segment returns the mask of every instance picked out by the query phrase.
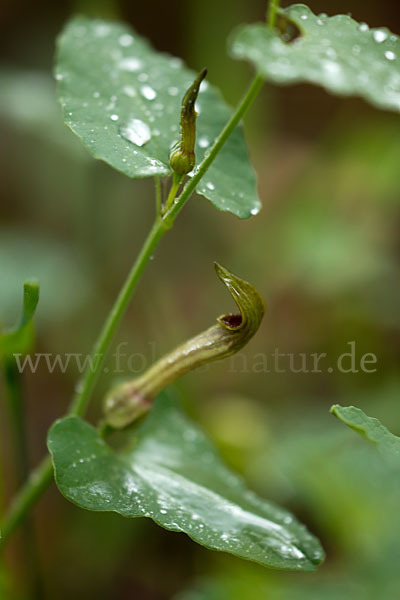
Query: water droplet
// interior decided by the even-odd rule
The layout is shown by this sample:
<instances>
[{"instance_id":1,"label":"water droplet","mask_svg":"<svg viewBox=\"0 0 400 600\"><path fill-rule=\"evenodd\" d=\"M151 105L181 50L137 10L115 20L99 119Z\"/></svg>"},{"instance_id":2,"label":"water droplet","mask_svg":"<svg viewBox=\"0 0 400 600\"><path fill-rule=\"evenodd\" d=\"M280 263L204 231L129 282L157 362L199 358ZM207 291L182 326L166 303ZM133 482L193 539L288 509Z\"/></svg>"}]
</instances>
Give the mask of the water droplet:
<instances>
[{"instance_id":1,"label":"water droplet","mask_svg":"<svg viewBox=\"0 0 400 600\"><path fill-rule=\"evenodd\" d=\"M168 91L169 95L173 96L177 96L179 92L179 89L177 87L173 86L168 89Z\"/></svg>"},{"instance_id":2,"label":"water droplet","mask_svg":"<svg viewBox=\"0 0 400 600\"><path fill-rule=\"evenodd\" d=\"M136 90L131 86L125 86L123 87L123 91L127 96L131 97L135 97L136 95Z\"/></svg>"},{"instance_id":3,"label":"water droplet","mask_svg":"<svg viewBox=\"0 0 400 600\"><path fill-rule=\"evenodd\" d=\"M260 209L257 207L255 207L250 210L252 211L250 211L253 216L258 214Z\"/></svg>"},{"instance_id":4,"label":"water droplet","mask_svg":"<svg viewBox=\"0 0 400 600\"><path fill-rule=\"evenodd\" d=\"M113 121L117 121L119 118L119 116L115 114L112 114L110 117L111 120Z\"/></svg>"},{"instance_id":5,"label":"water droplet","mask_svg":"<svg viewBox=\"0 0 400 600\"><path fill-rule=\"evenodd\" d=\"M156 98L157 94L153 88L148 85L145 85L141 87L140 91L143 97L147 99L148 100L153 100Z\"/></svg>"},{"instance_id":6,"label":"water droplet","mask_svg":"<svg viewBox=\"0 0 400 600\"><path fill-rule=\"evenodd\" d=\"M213 183L212 182L208 182L206 185L206 187L210 190L215 190L215 187Z\"/></svg>"},{"instance_id":7,"label":"water droplet","mask_svg":"<svg viewBox=\"0 0 400 600\"><path fill-rule=\"evenodd\" d=\"M124 47L128 47L133 44L134 39L132 35L128 34L124 34L120 36L119 40L119 44Z\"/></svg>"},{"instance_id":8,"label":"water droplet","mask_svg":"<svg viewBox=\"0 0 400 600\"><path fill-rule=\"evenodd\" d=\"M110 29L109 25L103 24L99 24L95 26L95 34L99 37L103 37L109 34Z\"/></svg>"},{"instance_id":9,"label":"water droplet","mask_svg":"<svg viewBox=\"0 0 400 600\"><path fill-rule=\"evenodd\" d=\"M374 40L378 43L381 43L387 39L388 35L385 31L379 30L375 30L373 33Z\"/></svg>"},{"instance_id":10,"label":"water droplet","mask_svg":"<svg viewBox=\"0 0 400 600\"><path fill-rule=\"evenodd\" d=\"M167 514L167 510L163 509L160 509L160 514L164 514L163 515Z\"/></svg>"},{"instance_id":11,"label":"water droplet","mask_svg":"<svg viewBox=\"0 0 400 600\"><path fill-rule=\"evenodd\" d=\"M283 520L285 524L289 524L293 521L293 517L289 515L289 516L284 517L284 519Z\"/></svg>"},{"instance_id":12,"label":"water droplet","mask_svg":"<svg viewBox=\"0 0 400 600\"><path fill-rule=\"evenodd\" d=\"M63 75L61 73L57 73L55 76L55 78L57 81L61 81L63 79Z\"/></svg>"},{"instance_id":13,"label":"water droplet","mask_svg":"<svg viewBox=\"0 0 400 600\"><path fill-rule=\"evenodd\" d=\"M176 69L180 67L181 66L183 61L179 58L174 57L170 59L169 63L171 67Z\"/></svg>"},{"instance_id":14,"label":"water droplet","mask_svg":"<svg viewBox=\"0 0 400 600\"><path fill-rule=\"evenodd\" d=\"M369 28L368 24L363 22L364 23L360 23L359 28L360 31L363 32L368 31L369 29Z\"/></svg>"},{"instance_id":15,"label":"water droplet","mask_svg":"<svg viewBox=\"0 0 400 600\"><path fill-rule=\"evenodd\" d=\"M207 148L210 144L210 142L208 138L204 136L199 139L199 146L202 148Z\"/></svg>"},{"instance_id":16,"label":"water droplet","mask_svg":"<svg viewBox=\"0 0 400 600\"><path fill-rule=\"evenodd\" d=\"M323 64L325 70L331 75L337 75L339 74L341 69L340 65L334 62L330 61L324 61Z\"/></svg>"},{"instance_id":17,"label":"water droplet","mask_svg":"<svg viewBox=\"0 0 400 600\"><path fill-rule=\"evenodd\" d=\"M326 54L329 58L334 59L337 57L337 53L336 52L333 48L329 47L326 51Z\"/></svg>"},{"instance_id":18,"label":"water droplet","mask_svg":"<svg viewBox=\"0 0 400 600\"><path fill-rule=\"evenodd\" d=\"M138 59L134 57L130 57L132 58L125 58L121 60L118 64L120 69L131 72L135 72L139 70L142 66L142 62Z\"/></svg>"},{"instance_id":19,"label":"water droplet","mask_svg":"<svg viewBox=\"0 0 400 600\"><path fill-rule=\"evenodd\" d=\"M303 20L307 20L308 18L309 17L305 14L303 14L299 17Z\"/></svg>"},{"instance_id":20,"label":"water droplet","mask_svg":"<svg viewBox=\"0 0 400 600\"><path fill-rule=\"evenodd\" d=\"M386 59L391 60L391 61L396 59L396 54L392 51L386 51L385 54Z\"/></svg>"},{"instance_id":21,"label":"water droplet","mask_svg":"<svg viewBox=\"0 0 400 600\"><path fill-rule=\"evenodd\" d=\"M145 123L139 119L132 118L126 125L122 127L120 131L122 136L129 141L136 145L140 147L147 143L151 138L151 132L149 126Z\"/></svg>"}]
</instances>

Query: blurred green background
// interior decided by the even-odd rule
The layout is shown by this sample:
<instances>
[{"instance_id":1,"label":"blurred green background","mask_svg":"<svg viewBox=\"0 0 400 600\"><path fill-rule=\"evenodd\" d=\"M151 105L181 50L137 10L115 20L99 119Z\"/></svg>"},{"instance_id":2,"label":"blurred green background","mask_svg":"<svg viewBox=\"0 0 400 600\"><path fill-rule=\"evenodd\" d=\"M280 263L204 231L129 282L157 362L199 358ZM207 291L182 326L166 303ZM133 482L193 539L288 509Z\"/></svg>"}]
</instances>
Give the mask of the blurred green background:
<instances>
[{"instance_id":1,"label":"blurred green background","mask_svg":"<svg viewBox=\"0 0 400 600\"><path fill-rule=\"evenodd\" d=\"M260 332L241 355L186 376L178 385L186 410L204 426L231 467L242 473L253 490L292 509L323 542L328 560L314 575L274 572L195 545L187 537L162 530L148 520L125 520L114 515L89 513L68 504L53 487L34 510L40 560L48 599L227 600L370 600L399 598L400 520L400 479L373 449L328 414L332 403L355 404L383 421L395 433L400 433L399 376L400 328L400 122L397 114L380 112L357 99L337 99L314 87L300 85L289 88L266 87L246 120L247 136L264 206L259 216L247 222L217 211L202 197L193 198L155 255L139 287L113 348L121 341L136 370L186 338L210 325L218 314L231 309L230 300L212 272L214 259L259 287L269 307ZM236 104L252 74L248 66L231 60L226 51L226 36L238 23L263 19L266 6L262 0L235 0L135 3L100 0L31 3L26 0L4 0L0 16L0 220L0 320L10 325L19 313L23 279L34 274L41 281L41 297L37 317L37 353L87 352L153 219L153 181L131 181L90 157L62 122L51 74L55 37L70 14L77 11L127 20L158 49L182 56L192 69L208 66L210 81L219 86L228 102ZM45 452L46 430L65 410L77 379L76 369L49 374L44 365L25 378L30 457L33 466ZM389 0L315 0L309 3L314 12L350 12L356 19L400 33L400 4ZM28 598L22 537L17 535L6 555L0 576L1 600ZM0 404L0 426L4 481L0 504L8 501L16 485L7 413ZM354 340L357 360L367 352L377 356L375 373L327 371ZM293 372L285 358L275 370L271 356L275 352L294 355L295 367L300 370L302 354L327 353L320 373ZM103 394L112 382L112 374L104 374L97 389L92 416L98 415ZM269 372L260 367L260 356L268 356Z\"/></svg>"}]
</instances>

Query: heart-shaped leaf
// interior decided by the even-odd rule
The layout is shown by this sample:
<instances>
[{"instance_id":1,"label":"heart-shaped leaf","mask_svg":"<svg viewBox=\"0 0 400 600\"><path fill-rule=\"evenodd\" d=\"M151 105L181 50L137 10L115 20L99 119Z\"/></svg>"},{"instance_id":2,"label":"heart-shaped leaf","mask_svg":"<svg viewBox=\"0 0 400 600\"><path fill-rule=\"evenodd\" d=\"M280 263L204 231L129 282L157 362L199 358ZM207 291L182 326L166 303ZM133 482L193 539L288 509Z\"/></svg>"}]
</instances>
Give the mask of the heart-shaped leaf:
<instances>
[{"instance_id":1,"label":"heart-shaped leaf","mask_svg":"<svg viewBox=\"0 0 400 600\"><path fill-rule=\"evenodd\" d=\"M11 330L0 333L0 356L11 356L15 354L27 353L31 348L33 337L33 322L32 322L39 298L39 284L35 281L26 281L24 284L23 309L19 325Z\"/></svg>"},{"instance_id":2,"label":"heart-shaped leaf","mask_svg":"<svg viewBox=\"0 0 400 600\"><path fill-rule=\"evenodd\" d=\"M331 412L348 426L371 442L375 444L381 453L388 457L393 458L400 462L400 438L391 433L378 419L368 416L360 409L353 406L343 407L339 405L335 405L331 407Z\"/></svg>"},{"instance_id":3,"label":"heart-shaped leaf","mask_svg":"<svg viewBox=\"0 0 400 600\"><path fill-rule=\"evenodd\" d=\"M400 111L400 38L385 28L370 29L367 24L357 22L347 15L338 15L331 17L324 15L316 16L306 5L296 4L281 13L299 29L300 36L290 43L285 42L279 35L278 31L268 28L263 24L255 24L241 27L233 36L231 50L234 57L249 60L267 80L280 84L307 82L322 86L330 92L341 95L356 95L361 96L374 105L383 108Z\"/></svg>"},{"instance_id":4,"label":"heart-shaped leaf","mask_svg":"<svg viewBox=\"0 0 400 600\"><path fill-rule=\"evenodd\" d=\"M114 453L93 427L76 417L67 417L56 422L49 432L48 445L54 464L56 481L62 495L82 508L100 511L114 511L126 517L147 516L166 529L187 533L192 539L209 548L227 552L271 567L311 571L323 558L323 552L318 541L288 512L258 497L247 489L241 480L224 466L214 448L199 428L185 417L166 396L162 395L138 432L133 447L119 454Z\"/></svg>"},{"instance_id":5,"label":"heart-shaped leaf","mask_svg":"<svg viewBox=\"0 0 400 600\"><path fill-rule=\"evenodd\" d=\"M181 99L197 74L185 67L180 59L154 51L147 42L123 24L77 17L71 20L58 40L56 75L59 85L59 98L63 108L65 121L80 138L94 156L106 162L129 177L134 178L170 175L169 156L171 148L180 138L179 124ZM217 208L230 212L245 219L260 210L260 202L257 195L255 174L249 162L248 153L240 126L232 135L198 186L197 191L208 198ZM222 99L218 91L208 83L203 82L196 105L198 114L196 152L197 164L201 161L231 116L231 110Z\"/></svg>"}]
</instances>

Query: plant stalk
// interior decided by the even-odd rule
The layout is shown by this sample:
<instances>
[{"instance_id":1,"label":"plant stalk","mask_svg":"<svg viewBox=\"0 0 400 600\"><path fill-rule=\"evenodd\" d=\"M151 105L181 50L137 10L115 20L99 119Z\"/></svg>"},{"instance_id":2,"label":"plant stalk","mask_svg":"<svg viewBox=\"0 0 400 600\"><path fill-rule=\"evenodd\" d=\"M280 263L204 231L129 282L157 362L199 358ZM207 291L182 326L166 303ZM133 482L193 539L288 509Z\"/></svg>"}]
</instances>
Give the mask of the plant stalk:
<instances>
[{"instance_id":1,"label":"plant stalk","mask_svg":"<svg viewBox=\"0 0 400 600\"><path fill-rule=\"evenodd\" d=\"M267 23L270 28L274 28L276 23L276 19L279 8L280 2L280 0L270 0L268 7L267 14Z\"/></svg>"},{"instance_id":2,"label":"plant stalk","mask_svg":"<svg viewBox=\"0 0 400 600\"><path fill-rule=\"evenodd\" d=\"M92 392L101 370L109 345L130 301L137 284L146 266L164 234L172 227L176 218L206 172L259 93L264 82L261 76L257 75L229 121L200 165L194 175L186 184L180 195L175 200L162 219L159 214L123 286L94 346L91 357L93 361L94 368L88 367L78 385L78 390L69 409L68 414L83 416L86 411ZM20 490L2 524L1 528L0 549L13 532L22 522L29 511L51 483L53 471L51 459L47 456L38 467L34 470L25 486Z\"/></svg>"}]
</instances>

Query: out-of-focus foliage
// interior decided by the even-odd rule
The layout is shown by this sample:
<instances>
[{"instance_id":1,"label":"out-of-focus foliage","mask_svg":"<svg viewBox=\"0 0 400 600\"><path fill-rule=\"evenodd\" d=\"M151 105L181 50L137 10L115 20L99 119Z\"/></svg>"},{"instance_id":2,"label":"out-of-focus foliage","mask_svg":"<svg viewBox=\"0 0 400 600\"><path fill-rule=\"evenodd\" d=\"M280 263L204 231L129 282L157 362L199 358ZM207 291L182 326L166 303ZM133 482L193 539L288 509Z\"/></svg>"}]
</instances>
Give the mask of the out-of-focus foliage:
<instances>
[{"instance_id":1,"label":"out-of-focus foliage","mask_svg":"<svg viewBox=\"0 0 400 600\"><path fill-rule=\"evenodd\" d=\"M400 457L400 438L392 434L386 427L382 425L378 419L372 417L368 417L362 410L352 406L347 407L343 407L339 405L335 405L331 408L331 412L352 429L364 437L369 441L376 445L380 452L386 456L398 460Z\"/></svg>"},{"instance_id":2,"label":"out-of-focus foliage","mask_svg":"<svg viewBox=\"0 0 400 600\"><path fill-rule=\"evenodd\" d=\"M50 598L141 599L164 600L180 593L184 599L269 598L288 600L370 600L399 598L399 496L394 484L393 470L368 443L344 428L328 413L332 403L354 404L380 419L394 434L400 434L399 388L399 319L400 127L397 115L377 111L360 101L334 98L312 86L267 87L247 120L247 131L264 207L259 216L244 223L214 210L202 199L193 199L155 255L121 329L100 382L98 401L113 379L140 372L155 357L208 324L226 298L210 276L210 265L217 259L256 284L268 302L264 325L242 356L187 376L179 385L187 400L185 409L200 420L230 466L242 472L252 489L288 508L322 540L328 559L315 575L270 572L221 553L207 551L186 538L160 528L147 519L125 519L112 514L81 511L50 493L37 509L41 561ZM37 314L37 334L39 351L87 351L152 220L153 188L144 181L130 181L90 158L64 126L50 77L7 69L7 85L0 85L0 100L2 230L0 260L0 313L7 324L19 316L22 280L35 274L41 281L41 300ZM262 20L265 4L220 0L218 6L191 1L174 12L173 4L160 3L149 12L144 4L129 3L133 25L159 49L187 57L193 69L204 67L201 49L206 43L208 57L217 56L218 70L209 69L209 78L236 102L246 81L247 66L225 57L219 31L226 21L211 23L213 15L243 14L243 22ZM40 457L47 428L63 411L76 377L68 370L65 375L44 373L28 378L30 444L35 461ZM349 340L356 340L357 356L373 351L378 359L376 373L293 373L283 358L284 373L277 373L269 359L269 371L255 369L257 354L294 353L297 365L300 353L327 352L329 365L346 349ZM50 68L54 36L65 16L60 17L35 34L34 22L14 34L8 55L21 65L21 57L12 54L16 39L25 56L23 65ZM314 10L353 11L354 19L388 27L399 34L398 2L313 3ZM13 553L4 598L12 598L13 587L25 598L20 558ZM119 342L126 343L118 370L113 355ZM36 58L32 50L40 47L44 31L48 54ZM46 240L41 259L33 258L37 241ZM1 418L2 445L7 446L8 426ZM28 228L28 242L22 259L18 250ZM199 11L211 21L206 37ZM35 268L43 261L53 261L53 270ZM7 496L12 492L12 478L6 468ZM175 35L184 19L184 37Z\"/></svg>"},{"instance_id":3,"label":"out-of-focus foliage","mask_svg":"<svg viewBox=\"0 0 400 600\"><path fill-rule=\"evenodd\" d=\"M265 24L257 24L240 28L232 40L232 54L237 58L244 58L252 62L258 71L265 76L266 80L282 84L305 82L321 85L330 92L342 95L360 95L378 107L399 111L400 107L400 39L386 28L370 29L366 23L359 24L348 15L336 15L328 18L326 14L316 16L306 5L298 4L288 8L282 15L297 32L295 39L290 41L281 38L278 31L267 28Z\"/></svg>"}]
</instances>

